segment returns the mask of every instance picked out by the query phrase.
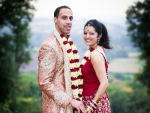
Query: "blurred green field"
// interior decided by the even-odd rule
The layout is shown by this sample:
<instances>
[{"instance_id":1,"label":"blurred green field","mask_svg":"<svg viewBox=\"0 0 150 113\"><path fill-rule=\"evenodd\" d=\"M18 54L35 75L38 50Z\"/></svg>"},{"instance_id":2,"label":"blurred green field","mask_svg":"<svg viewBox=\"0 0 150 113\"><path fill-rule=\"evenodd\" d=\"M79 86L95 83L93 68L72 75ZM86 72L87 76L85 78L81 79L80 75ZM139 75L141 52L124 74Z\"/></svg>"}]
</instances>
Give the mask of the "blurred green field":
<instances>
[{"instance_id":1,"label":"blurred green field","mask_svg":"<svg viewBox=\"0 0 150 113\"><path fill-rule=\"evenodd\" d=\"M144 64L144 61L139 60L138 57L140 54L139 52L131 52L133 53L128 53L128 58L117 58L113 60L110 62L109 63L109 72L118 73L136 73L141 71Z\"/></svg>"}]
</instances>

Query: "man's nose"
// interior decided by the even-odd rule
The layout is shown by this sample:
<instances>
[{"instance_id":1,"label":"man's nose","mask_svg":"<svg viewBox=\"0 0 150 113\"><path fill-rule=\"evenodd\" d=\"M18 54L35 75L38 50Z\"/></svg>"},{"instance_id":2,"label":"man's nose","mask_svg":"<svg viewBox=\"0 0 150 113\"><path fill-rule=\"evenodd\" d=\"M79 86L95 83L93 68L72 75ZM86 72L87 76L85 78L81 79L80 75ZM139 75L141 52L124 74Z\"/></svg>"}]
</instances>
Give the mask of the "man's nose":
<instances>
[{"instance_id":1,"label":"man's nose","mask_svg":"<svg viewBox=\"0 0 150 113\"><path fill-rule=\"evenodd\" d=\"M67 22L68 23L72 23L72 22L68 17Z\"/></svg>"}]
</instances>

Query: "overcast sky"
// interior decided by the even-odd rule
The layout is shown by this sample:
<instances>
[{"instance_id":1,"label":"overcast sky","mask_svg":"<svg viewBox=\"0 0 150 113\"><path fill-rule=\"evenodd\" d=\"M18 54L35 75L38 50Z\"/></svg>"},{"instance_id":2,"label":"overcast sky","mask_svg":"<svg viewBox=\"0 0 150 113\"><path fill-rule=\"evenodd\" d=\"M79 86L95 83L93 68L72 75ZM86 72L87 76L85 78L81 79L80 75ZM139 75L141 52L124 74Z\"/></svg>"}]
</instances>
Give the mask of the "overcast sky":
<instances>
[{"instance_id":1,"label":"overcast sky","mask_svg":"<svg viewBox=\"0 0 150 113\"><path fill-rule=\"evenodd\" d=\"M37 10L34 17L37 18L53 18L53 14L55 9L59 6L62 5L66 5L70 7L72 9L73 13L74 19L95 19L93 18L98 19L106 22L113 23L124 23L126 18L126 14L125 13L129 6L133 5L135 1L144 1L142 0L36 0L38 1L34 3L34 5Z\"/></svg>"}]
</instances>

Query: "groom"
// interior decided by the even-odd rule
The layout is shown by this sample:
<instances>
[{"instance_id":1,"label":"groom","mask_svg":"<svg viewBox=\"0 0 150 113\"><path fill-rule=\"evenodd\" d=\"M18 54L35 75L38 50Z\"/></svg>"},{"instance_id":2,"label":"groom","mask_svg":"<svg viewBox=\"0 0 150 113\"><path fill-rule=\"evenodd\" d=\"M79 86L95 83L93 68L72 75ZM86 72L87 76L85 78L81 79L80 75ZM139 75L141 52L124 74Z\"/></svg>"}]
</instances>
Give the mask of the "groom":
<instances>
[{"instance_id":1,"label":"groom","mask_svg":"<svg viewBox=\"0 0 150 113\"><path fill-rule=\"evenodd\" d=\"M71 10L68 6L59 6L54 12L54 18L55 28L52 34L47 38L43 41L40 47L38 57L38 81L39 87L42 91L42 99L43 113L73 113L73 108L77 109L78 113L84 112L84 106L82 102L77 100L80 98L80 96L78 86L78 80L77 80L79 75L78 70L79 72L79 63L78 52L69 35L70 32L72 27L73 14Z\"/></svg>"}]
</instances>

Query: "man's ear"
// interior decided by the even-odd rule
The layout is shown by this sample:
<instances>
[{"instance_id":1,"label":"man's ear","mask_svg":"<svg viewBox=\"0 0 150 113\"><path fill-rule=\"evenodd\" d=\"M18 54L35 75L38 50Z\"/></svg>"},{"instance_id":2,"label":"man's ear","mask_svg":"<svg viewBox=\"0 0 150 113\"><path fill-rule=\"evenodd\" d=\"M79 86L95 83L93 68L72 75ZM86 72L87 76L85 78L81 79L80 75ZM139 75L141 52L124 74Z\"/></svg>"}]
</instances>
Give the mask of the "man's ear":
<instances>
[{"instance_id":1,"label":"man's ear","mask_svg":"<svg viewBox=\"0 0 150 113\"><path fill-rule=\"evenodd\" d=\"M57 21L57 18L55 16L53 19L54 23L58 22Z\"/></svg>"}]
</instances>

